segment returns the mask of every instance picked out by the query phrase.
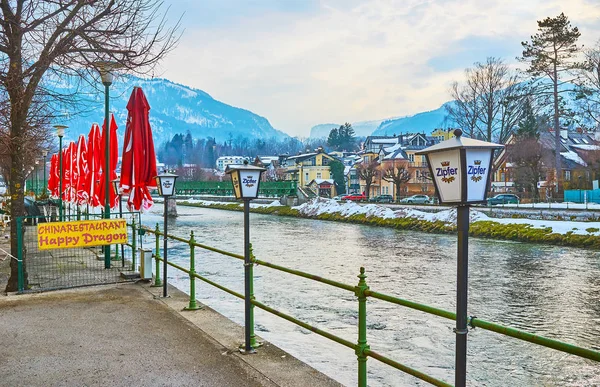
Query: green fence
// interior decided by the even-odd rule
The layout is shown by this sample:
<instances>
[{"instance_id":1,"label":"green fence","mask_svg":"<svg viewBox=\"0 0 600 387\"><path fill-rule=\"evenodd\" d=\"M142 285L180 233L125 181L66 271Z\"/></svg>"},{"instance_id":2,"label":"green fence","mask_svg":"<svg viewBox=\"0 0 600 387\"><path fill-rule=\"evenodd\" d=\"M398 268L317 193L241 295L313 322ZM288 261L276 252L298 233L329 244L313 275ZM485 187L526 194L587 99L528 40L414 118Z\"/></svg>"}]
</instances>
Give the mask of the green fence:
<instances>
[{"instance_id":1,"label":"green fence","mask_svg":"<svg viewBox=\"0 0 600 387\"><path fill-rule=\"evenodd\" d=\"M125 245L118 244L80 248L62 248L47 250L38 249L37 232L37 223L51 223L51 218L44 216L37 216L17 217L16 222L18 241L18 254L17 259L19 268L18 283L18 289L20 293L42 291L129 281L128 276L121 276L123 272L133 271L136 267L136 246L141 245L139 230L140 214L136 212L126 212L121 215L128 221L129 242ZM75 215L65 215L66 222L84 219L102 219L100 214L77 214ZM102 251L106 248L110 249L111 263L109 270L105 268L105 256ZM119 213L111 213L111 218L120 218Z\"/></svg>"},{"instance_id":2,"label":"green fence","mask_svg":"<svg viewBox=\"0 0 600 387\"><path fill-rule=\"evenodd\" d=\"M436 386L451 386L451 384L433 377L413 368L380 354L369 346L367 338L367 301L369 297L451 320L457 319L455 313L381 293L371 290L367 283L365 269L361 267L358 276L358 282L354 285L346 284L258 259L252 255L251 259L254 265L263 266L287 274L300 277L338 288L352 293L356 296L358 312L358 336L356 342L352 342L275 309L257 300L254 294L251 294L251 321L254 321L253 308L257 307L342 345L355 352L357 358L358 386L367 387L367 358L372 358ZM600 362L600 352L595 350L580 347L498 324L474 317L468 317L468 323L471 328L476 327L559 351L595 361ZM189 239L167 234L167 238L189 245L190 257L190 267L186 268L172 262L166 262L171 266L183 272L188 274L190 283L190 296L188 309L198 309L195 293L195 280L200 280L242 300L244 296L197 273L195 267L195 249L198 248L214 252L244 261L244 256L195 242L192 233ZM161 248L160 241L164 235L156 224L156 229L142 228L148 233L155 234L155 286L162 286L159 263L163 261L160 255ZM251 328L252 346L255 347L254 325Z\"/></svg>"},{"instance_id":3,"label":"green fence","mask_svg":"<svg viewBox=\"0 0 600 387\"><path fill-rule=\"evenodd\" d=\"M178 181L176 185L176 195L197 195L201 194L221 196L233 196L233 188L230 180L220 182L216 181ZM259 190L259 196L264 197L280 197L290 195L296 195L296 181L266 181L260 183Z\"/></svg>"}]
</instances>

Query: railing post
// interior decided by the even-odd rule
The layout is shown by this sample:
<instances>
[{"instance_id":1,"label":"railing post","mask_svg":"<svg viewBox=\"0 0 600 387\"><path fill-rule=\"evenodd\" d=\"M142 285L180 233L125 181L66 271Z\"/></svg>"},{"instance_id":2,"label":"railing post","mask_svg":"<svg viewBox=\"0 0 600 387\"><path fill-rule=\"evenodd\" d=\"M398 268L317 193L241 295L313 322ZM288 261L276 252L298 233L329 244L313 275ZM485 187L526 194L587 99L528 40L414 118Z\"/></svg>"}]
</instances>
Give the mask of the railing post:
<instances>
[{"instance_id":1,"label":"railing post","mask_svg":"<svg viewBox=\"0 0 600 387\"><path fill-rule=\"evenodd\" d=\"M156 226L155 231L156 246L155 247L155 281L153 287L162 287L162 282L160 278L160 240L159 236L160 232L159 225L157 222Z\"/></svg>"},{"instance_id":2,"label":"railing post","mask_svg":"<svg viewBox=\"0 0 600 387\"><path fill-rule=\"evenodd\" d=\"M133 238L132 239L132 265L131 270L135 272L136 254L136 228L135 217L132 221Z\"/></svg>"},{"instance_id":3,"label":"railing post","mask_svg":"<svg viewBox=\"0 0 600 387\"><path fill-rule=\"evenodd\" d=\"M360 273L358 276L359 280L358 284L355 288L355 294L358 298L359 307L358 316L358 344L355 352L357 356L358 364L358 387L367 387L367 356L364 352L370 348L367 342L366 315L366 305L367 299L366 292L369 288L365 280L367 278L364 267L360 267Z\"/></svg>"},{"instance_id":4,"label":"railing post","mask_svg":"<svg viewBox=\"0 0 600 387\"><path fill-rule=\"evenodd\" d=\"M197 305L196 299L195 297L196 293L195 288L195 243L194 234L192 230L190 233L189 247L190 245L190 267L189 271L190 283L190 298L188 307L185 307L184 310L197 310L202 308Z\"/></svg>"},{"instance_id":5,"label":"railing post","mask_svg":"<svg viewBox=\"0 0 600 387\"><path fill-rule=\"evenodd\" d=\"M23 293L24 289L24 283L23 256L23 245L24 241L22 229L23 218L19 216L16 220L17 224L16 225L18 251L17 254L18 278L18 291Z\"/></svg>"},{"instance_id":6,"label":"railing post","mask_svg":"<svg viewBox=\"0 0 600 387\"><path fill-rule=\"evenodd\" d=\"M255 306L251 302L250 309L250 343L252 348L254 349L258 348L262 346L262 342L257 342L254 330L254 310ZM249 283L249 290L250 300L253 301L255 300L253 286L253 269L255 258L253 251L252 243L249 244L250 254L250 261L251 263L248 269L250 274L249 275L250 282Z\"/></svg>"}]
</instances>

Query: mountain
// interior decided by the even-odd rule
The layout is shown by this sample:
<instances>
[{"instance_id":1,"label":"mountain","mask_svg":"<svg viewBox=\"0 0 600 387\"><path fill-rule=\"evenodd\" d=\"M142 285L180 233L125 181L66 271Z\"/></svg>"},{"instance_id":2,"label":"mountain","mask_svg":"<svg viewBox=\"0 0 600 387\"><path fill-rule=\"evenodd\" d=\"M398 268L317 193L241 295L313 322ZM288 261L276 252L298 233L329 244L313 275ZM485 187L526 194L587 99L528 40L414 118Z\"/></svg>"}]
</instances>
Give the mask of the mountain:
<instances>
[{"instance_id":1,"label":"mountain","mask_svg":"<svg viewBox=\"0 0 600 387\"><path fill-rule=\"evenodd\" d=\"M355 131L356 136L363 137L369 136L385 120L374 120L370 121L365 121L355 122L351 123L351 124ZM327 123L329 124L321 124L311 127L309 138L327 138L332 128L339 128L342 124Z\"/></svg>"},{"instance_id":2,"label":"mountain","mask_svg":"<svg viewBox=\"0 0 600 387\"><path fill-rule=\"evenodd\" d=\"M329 135L330 131L334 128L338 128L342 125L340 124L329 123L325 124L321 124L314 126L310 129L310 133L309 137L312 138L327 138Z\"/></svg>"},{"instance_id":3,"label":"mountain","mask_svg":"<svg viewBox=\"0 0 600 387\"><path fill-rule=\"evenodd\" d=\"M178 133L190 132L193 138L213 137L219 142L237 138L260 139L265 140L273 138L280 140L288 138L287 134L273 128L267 119L247 110L231 106L214 99L204 91L178 84L162 78L146 79L128 75L118 77L110 87L110 111L114 113L117 121L120 144L125 130L127 115L126 106L134 86L139 86L143 89L151 108L149 116L155 142L157 146ZM97 89L90 85L82 84L77 91L78 99L74 107L68 108L55 106L56 110L65 112L61 123L69 126L66 135L67 140L76 140L79 134L88 134L93 122L102 123L104 115L104 99L103 86ZM72 83L63 81L54 83L49 87L60 93L73 92ZM74 111L81 112L77 114L69 114Z\"/></svg>"},{"instance_id":4,"label":"mountain","mask_svg":"<svg viewBox=\"0 0 600 387\"><path fill-rule=\"evenodd\" d=\"M384 121L372 132L372 135L382 136L413 132L423 132L427 134L431 133L434 129L442 127L452 127L454 124L447 119L446 106L454 102L448 102L437 109L431 111L419 113L412 116L403 117Z\"/></svg>"}]
</instances>

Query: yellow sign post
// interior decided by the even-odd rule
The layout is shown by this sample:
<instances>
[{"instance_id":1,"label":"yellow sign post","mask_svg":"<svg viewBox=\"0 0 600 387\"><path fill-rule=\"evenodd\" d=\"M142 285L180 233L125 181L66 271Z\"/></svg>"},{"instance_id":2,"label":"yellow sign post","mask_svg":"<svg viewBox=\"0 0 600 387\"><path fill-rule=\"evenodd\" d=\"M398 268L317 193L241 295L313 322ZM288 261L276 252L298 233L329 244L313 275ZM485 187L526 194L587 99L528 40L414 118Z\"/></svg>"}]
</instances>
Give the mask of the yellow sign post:
<instances>
[{"instance_id":1,"label":"yellow sign post","mask_svg":"<svg viewBox=\"0 0 600 387\"><path fill-rule=\"evenodd\" d=\"M124 244L128 242L127 224L125 219L105 219L101 220L93 220L66 222L46 223L38 224L37 229L37 233L38 249L45 250L63 248L87 247L114 244Z\"/></svg>"}]
</instances>

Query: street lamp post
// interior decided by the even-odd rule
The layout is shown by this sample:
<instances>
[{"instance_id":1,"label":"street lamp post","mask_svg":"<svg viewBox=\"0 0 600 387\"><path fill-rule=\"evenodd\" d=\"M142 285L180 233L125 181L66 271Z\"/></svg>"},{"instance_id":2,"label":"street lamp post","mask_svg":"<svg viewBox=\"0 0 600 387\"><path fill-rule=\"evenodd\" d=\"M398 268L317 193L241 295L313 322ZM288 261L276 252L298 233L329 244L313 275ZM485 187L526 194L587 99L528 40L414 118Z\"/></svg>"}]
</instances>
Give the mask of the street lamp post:
<instances>
[{"instance_id":1,"label":"street lamp post","mask_svg":"<svg viewBox=\"0 0 600 387\"><path fill-rule=\"evenodd\" d=\"M163 297L168 297L167 288L167 275L168 267L167 244L168 244L167 237L167 203L169 198L175 194L175 182L178 176L167 172L164 172L157 176L156 175L158 194L163 197L164 205L164 210L163 214L164 222L163 257Z\"/></svg>"},{"instance_id":2,"label":"street lamp post","mask_svg":"<svg viewBox=\"0 0 600 387\"><path fill-rule=\"evenodd\" d=\"M43 158L43 192L46 193L47 193L46 173L46 159L48 152L49 151L45 150L42 152Z\"/></svg>"},{"instance_id":3,"label":"street lamp post","mask_svg":"<svg viewBox=\"0 0 600 387\"><path fill-rule=\"evenodd\" d=\"M468 243L469 221L469 205L476 203L485 203L491 182L491 173L494 149L503 148L503 145L466 138L462 138L462 131L458 129L454 131L455 137L425 149L414 154L426 156L429 167L440 203L453 204L457 206L457 227L458 235L457 258L457 290L456 327L454 331L456 335L455 382L455 387L466 387L466 366L468 322L467 310L468 280Z\"/></svg>"},{"instance_id":4,"label":"street lamp post","mask_svg":"<svg viewBox=\"0 0 600 387\"><path fill-rule=\"evenodd\" d=\"M63 174L62 151L62 141L65 131L68 127L64 125L54 125L55 130L56 128L57 135L59 139L59 148L58 152L59 160L59 221L63 221L63 203L62 199L63 189Z\"/></svg>"},{"instance_id":5,"label":"street lamp post","mask_svg":"<svg viewBox=\"0 0 600 387\"><path fill-rule=\"evenodd\" d=\"M32 177L32 186L34 194L34 197L37 198L37 195L39 190L38 171L39 160L37 158L34 163L34 169Z\"/></svg>"},{"instance_id":6,"label":"street lamp post","mask_svg":"<svg viewBox=\"0 0 600 387\"><path fill-rule=\"evenodd\" d=\"M228 165L225 172L231 176L235 197L244 201L244 250L245 298L245 334L244 353L248 354L255 353L256 341L255 343L253 306L251 302L253 296L253 264L251 260L251 249L249 231L249 207L250 201L258 196L258 190L261 179L261 175L265 170L265 168L249 165L247 159L243 165Z\"/></svg>"},{"instance_id":7,"label":"street lamp post","mask_svg":"<svg viewBox=\"0 0 600 387\"><path fill-rule=\"evenodd\" d=\"M112 72L117 66L115 62L105 61L99 61L94 64L101 77L102 82L105 87L105 125L104 129L105 151L105 163L104 167L105 185L105 192L104 215L104 219L110 219L110 157L110 144L109 99L109 88L113 81L113 74ZM104 261L106 269L110 269L110 247L104 249L105 258Z\"/></svg>"},{"instance_id":8,"label":"street lamp post","mask_svg":"<svg viewBox=\"0 0 600 387\"><path fill-rule=\"evenodd\" d=\"M112 182L115 195L118 197L119 205L119 218L123 218L122 209L122 193L120 187L120 181L119 179L115 179L110 182ZM121 251L122 267L124 267L125 260L124 257L124 248L122 244L121 245ZM116 254L118 258L118 252L119 248L117 245ZM135 234L134 237L135 239Z\"/></svg>"}]
</instances>

